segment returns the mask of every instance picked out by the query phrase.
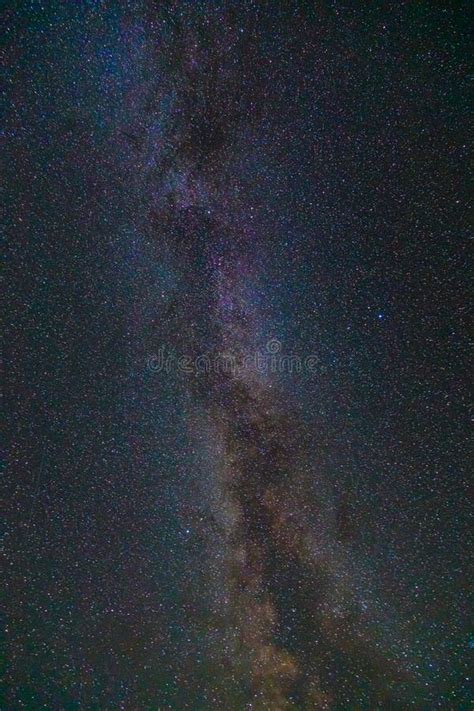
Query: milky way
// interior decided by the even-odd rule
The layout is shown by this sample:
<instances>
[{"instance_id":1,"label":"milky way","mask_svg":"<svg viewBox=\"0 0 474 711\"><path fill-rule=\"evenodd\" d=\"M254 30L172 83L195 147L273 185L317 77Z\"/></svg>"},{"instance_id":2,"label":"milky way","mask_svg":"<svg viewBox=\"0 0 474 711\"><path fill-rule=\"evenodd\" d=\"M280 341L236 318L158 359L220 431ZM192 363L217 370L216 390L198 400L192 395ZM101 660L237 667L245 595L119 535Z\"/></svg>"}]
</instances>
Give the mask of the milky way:
<instances>
[{"instance_id":1,"label":"milky way","mask_svg":"<svg viewBox=\"0 0 474 711\"><path fill-rule=\"evenodd\" d=\"M464 135L467 32L462 5L386 4L355 9L346 3L166 1L157 2L10 3L5 10L6 119L2 135L9 180L7 366L9 506L4 547L9 588L5 709L85 709L241 711L246 710L467 709L467 586L465 580L467 522L465 238L467 234Z\"/></svg>"}]
</instances>

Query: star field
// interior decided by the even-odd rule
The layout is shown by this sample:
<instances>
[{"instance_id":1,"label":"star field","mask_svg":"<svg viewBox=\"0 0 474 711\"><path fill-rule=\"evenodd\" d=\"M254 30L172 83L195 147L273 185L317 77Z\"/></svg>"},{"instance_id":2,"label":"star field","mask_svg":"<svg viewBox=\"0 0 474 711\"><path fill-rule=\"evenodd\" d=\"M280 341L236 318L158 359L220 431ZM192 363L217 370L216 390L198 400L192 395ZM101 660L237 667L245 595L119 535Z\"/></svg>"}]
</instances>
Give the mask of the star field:
<instances>
[{"instance_id":1,"label":"star field","mask_svg":"<svg viewBox=\"0 0 474 711\"><path fill-rule=\"evenodd\" d=\"M49 2L6 2L3 7L4 117L0 139L5 153L7 260L5 338L7 439L6 512L2 550L6 587L5 672L1 708L10 711L258 711L459 710L469 708L469 565L467 191L467 8L461 3L376 3L201 0Z\"/></svg>"}]
</instances>

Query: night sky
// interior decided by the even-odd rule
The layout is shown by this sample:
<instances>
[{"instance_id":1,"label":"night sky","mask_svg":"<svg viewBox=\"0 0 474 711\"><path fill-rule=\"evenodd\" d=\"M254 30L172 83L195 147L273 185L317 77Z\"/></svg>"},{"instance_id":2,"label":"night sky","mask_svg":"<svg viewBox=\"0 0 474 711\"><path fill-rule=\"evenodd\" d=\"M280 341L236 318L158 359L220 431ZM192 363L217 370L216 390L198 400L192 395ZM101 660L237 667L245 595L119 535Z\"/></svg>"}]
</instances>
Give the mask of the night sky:
<instances>
[{"instance_id":1,"label":"night sky","mask_svg":"<svg viewBox=\"0 0 474 711\"><path fill-rule=\"evenodd\" d=\"M460 2L356 2L285 0L167 0L124 2L117 0L2 2L3 116L0 139L4 161L7 246L5 344L7 439L6 513L3 540L6 622L2 711L343 711L468 710L469 668L474 643L468 627L468 404L467 309L468 5Z\"/></svg>"}]
</instances>

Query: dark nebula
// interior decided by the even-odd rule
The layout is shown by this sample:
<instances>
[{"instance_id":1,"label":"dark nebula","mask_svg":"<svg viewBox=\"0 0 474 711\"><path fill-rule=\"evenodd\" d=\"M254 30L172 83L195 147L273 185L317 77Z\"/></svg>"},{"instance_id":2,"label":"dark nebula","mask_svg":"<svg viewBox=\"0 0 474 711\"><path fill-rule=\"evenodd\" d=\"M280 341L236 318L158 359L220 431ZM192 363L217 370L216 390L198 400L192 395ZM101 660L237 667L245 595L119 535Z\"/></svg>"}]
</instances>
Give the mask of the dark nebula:
<instances>
[{"instance_id":1,"label":"dark nebula","mask_svg":"<svg viewBox=\"0 0 474 711\"><path fill-rule=\"evenodd\" d=\"M372 3L230 0L19 2L3 3L4 118L1 137L6 179L7 273L5 335L7 439L7 511L3 547L6 593L5 665L2 710L93 711L291 711L457 710L469 708L468 533L467 169L468 8L459 3Z\"/></svg>"}]
</instances>

